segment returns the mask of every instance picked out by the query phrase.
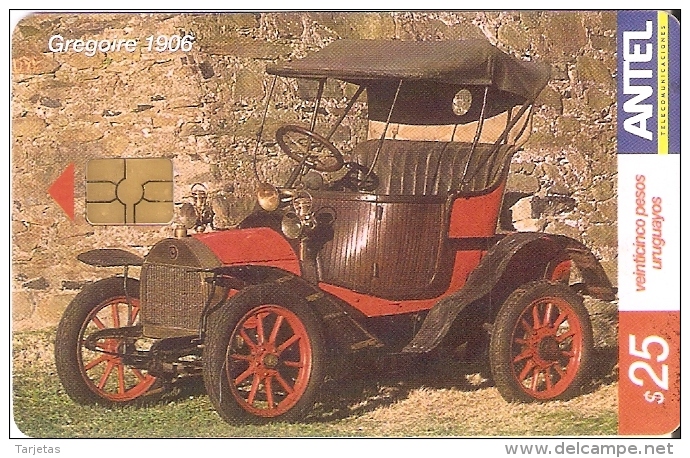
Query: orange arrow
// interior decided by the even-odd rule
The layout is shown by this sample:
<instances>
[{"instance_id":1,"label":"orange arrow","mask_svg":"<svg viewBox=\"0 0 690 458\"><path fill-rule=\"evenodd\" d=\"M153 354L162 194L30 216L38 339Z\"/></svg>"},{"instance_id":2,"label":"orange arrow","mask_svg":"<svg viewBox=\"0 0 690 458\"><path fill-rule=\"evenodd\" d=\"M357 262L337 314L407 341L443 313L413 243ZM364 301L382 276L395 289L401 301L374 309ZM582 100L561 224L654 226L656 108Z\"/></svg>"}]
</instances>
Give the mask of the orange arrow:
<instances>
[{"instance_id":1,"label":"orange arrow","mask_svg":"<svg viewBox=\"0 0 690 458\"><path fill-rule=\"evenodd\" d=\"M51 197L56 201L71 220L74 220L74 163L70 163L67 167L54 183L49 187L48 192Z\"/></svg>"}]
</instances>

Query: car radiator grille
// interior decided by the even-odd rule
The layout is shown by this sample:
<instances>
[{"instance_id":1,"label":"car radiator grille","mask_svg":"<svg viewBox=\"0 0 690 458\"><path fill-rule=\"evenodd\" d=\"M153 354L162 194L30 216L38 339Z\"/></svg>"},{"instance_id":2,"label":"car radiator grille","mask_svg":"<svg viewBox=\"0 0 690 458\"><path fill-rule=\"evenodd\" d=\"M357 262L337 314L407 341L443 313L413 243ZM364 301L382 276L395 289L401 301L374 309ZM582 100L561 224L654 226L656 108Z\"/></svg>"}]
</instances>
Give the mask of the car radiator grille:
<instances>
[{"instance_id":1,"label":"car radiator grille","mask_svg":"<svg viewBox=\"0 0 690 458\"><path fill-rule=\"evenodd\" d=\"M204 281L207 274L199 272L191 272L191 267L149 264L145 264L142 270L142 297L141 320L144 327L144 333L151 337L168 337L177 335L194 334L198 332L201 314L208 299L209 289L208 284Z\"/></svg>"}]
</instances>

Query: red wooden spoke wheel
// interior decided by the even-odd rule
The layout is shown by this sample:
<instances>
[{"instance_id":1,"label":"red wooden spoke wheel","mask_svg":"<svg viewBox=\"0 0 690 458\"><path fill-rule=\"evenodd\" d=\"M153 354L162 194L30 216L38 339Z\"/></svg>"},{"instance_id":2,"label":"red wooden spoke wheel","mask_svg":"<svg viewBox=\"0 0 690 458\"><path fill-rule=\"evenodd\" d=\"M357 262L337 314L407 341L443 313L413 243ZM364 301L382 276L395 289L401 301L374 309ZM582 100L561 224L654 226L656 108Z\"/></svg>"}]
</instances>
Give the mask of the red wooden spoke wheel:
<instances>
[{"instance_id":1,"label":"red wooden spoke wheel","mask_svg":"<svg viewBox=\"0 0 690 458\"><path fill-rule=\"evenodd\" d=\"M84 324L80 343L79 356L82 367L82 375L91 389L101 397L116 402L124 402L134 400L149 390L154 383L156 379L145 371L126 365L119 355L125 350L125 345L134 345L126 343L122 338L111 338L101 339L96 342L96 351L85 348L85 337L95 330L101 330L109 328L118 328L127 325L127 317L131 305L131 324L136 321L139 311L139 299L131 298L129 306L125 297L115 297L99 304Z\"/></svg>"},{"instance_id":2,"label":"red wooden spoke wheel","mask_svg":"<svg viewBox=\"0 0 690 458\"><path fill-rule=\"evenodd\" d=\"M140 309L139 296L139 283L135 280L128 280L127 294L129 295L129 304L125 294L123 278L109 278L93 284L83 290L70 304L65 312L57 330L55 350L56 364L59 376L68 395L78 403L126 404L134 401L149 393L156 381L155 377L140 369L127 364L122 357L127 351L133 352L134 338L118 336L95 339L93 344L87 344L88 337L94 332L131 326L137 323Z\"/></svg>"},{"instance_id":3,"label":"red wooden spoke wheel","mask_svg":"<svg viewBox=\"0 0 690 458\"><path fill-rule=\"evenodd\" d=\"M503 397L509 400L534 401L544 401L568 398L577 393L583 383L592 349L592 332L588 314L579 297L568 289L566 285L542 281L528 284L512 293L508 298L497 315L492 336L490 356L495 382Z\"/></svg>"},{"instance_id":4,"label":"red wooden spoke wheel","mask_svg":"<svg viewBox=\"0 0 690 458\"><path fill-rule=\"evenodd\" d=\"M253 414L266 417L273 417L284 413L294 406L305 392L311 369L312 354L309 336L304 325L295 314L286 308L275 305L265 305L252 310L242 318L233 333L227 355L226 375L232 387L231 391L242 408Z\"/></svg>"},{"instance_id":5,"label":"red wooden spoke wheel","mask_svg":"<svg viewBox=\"0 0 690 458\"><path fill-rule=\"evenodd\" d=\"M513 352L512 367L514 375L530 395L538 399L548 399L559 395L571 384L581 362L582 330L573 310L568 303L558 297L545 297L533 301L523 312L513 330Z\"/></svg>"},{"instance_id":6,"label":"red wooden spoke wheel","mask_svg":"<svg viewBox=\"0 0 690 458\"><path fill-rule=\"evenodd\" d=\"M274 421L292 421L300 419L313 407L320 385L323 381L325 364L323 353L325 347L320 323L306 304L286 291L273 285L258 285L244 290L233 297L227 304L212 315L203 357L204 369L204 382L213 405L225 420L255 423Z\"/></svg>"}]
</instances>

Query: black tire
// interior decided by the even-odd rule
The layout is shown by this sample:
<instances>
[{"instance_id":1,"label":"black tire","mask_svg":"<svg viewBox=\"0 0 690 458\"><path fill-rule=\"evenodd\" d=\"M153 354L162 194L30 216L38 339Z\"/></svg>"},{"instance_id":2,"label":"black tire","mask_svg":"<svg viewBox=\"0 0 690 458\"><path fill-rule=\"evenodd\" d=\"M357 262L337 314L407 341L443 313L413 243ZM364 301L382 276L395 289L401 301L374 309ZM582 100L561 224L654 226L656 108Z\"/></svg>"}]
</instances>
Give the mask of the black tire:
<instances>
[{"instance_id":1,"label":"black tire","mask_svg":"<svg viewBox=\"0 0 690 458\"><path fill-rule=\"evenodd\" d=\"M142 369L136 369L123 363L121 358L110 354L90 350L84 346L84 339L91 333L97 330L107 328L117 328L126 326L129 309L126 299L129 295L135 325L138 320L139 310L139 280L127 279L127 290L125 295L124 277L112 277L94 283L84 288L67 307L57 328L55 347L55 359L58 376L68 396L78 404L126 405L141 401L145 397L149 398L157 384L157 379ZM124 339L107 338L98 340L99 348L112 353L117 352Z\"/></svg>"},{"instance_id":2,"label":"black tire","mask_svg":"<svg viewBox=\"0 0 690 458\"><path fill-rule=\"evenodd\" d=\"M302 419L313 407L326 374L325 348L321 324L305 302L275 285L255 285L239 292L225 305L212 315L203 353L203 372L204 382L212 404L224 420L231 423L266 423L270 421L296 421Z\"/></svg>"},{"instance_id":3,"label":"black tire","mask_svg":"<svg viewBox=\"0 0 690 458\"><path fill-rule=\"evenodd\" d=\"M508 401L535 402L567 399L579 394L589 375L589 366L593 348L592 328L589 316L580 296L570 290L567 285L545 281L536 281L524 285L513 292L505 301L498 313L493 328L490 345L490 363L495 384L503 398Z\"/></svg>"}]
</instances>

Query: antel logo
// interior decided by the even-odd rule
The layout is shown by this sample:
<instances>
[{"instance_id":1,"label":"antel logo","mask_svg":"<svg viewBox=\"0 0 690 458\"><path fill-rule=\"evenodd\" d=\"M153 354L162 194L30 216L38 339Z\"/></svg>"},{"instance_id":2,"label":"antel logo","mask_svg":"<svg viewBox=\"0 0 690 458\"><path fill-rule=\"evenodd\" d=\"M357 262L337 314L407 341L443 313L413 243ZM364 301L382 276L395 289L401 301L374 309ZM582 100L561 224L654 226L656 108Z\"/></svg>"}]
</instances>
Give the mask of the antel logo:
<instances>
[{"instance_id":1,"label":"antel logo","mask_svg":"<svg viewBox=\"0 0 690 458\"><path fill-rule=\"evenodd\" d=\"M618 153L657 153L657 96L657 45L656 41L657 29L657 13L641 11L619 11L618 16L618 107Z\"/></svg>"},{"instance_id":2,"label":"antel logo","mask_svg":"<svg viewBox=\"0 0 690 458\"><path fill-rule=\"evenodd\" d=\"M633 95L623 103L623 124L625 131L647 140L653 140L653 133L648 128L647 122L653 115L653 107L651 98L654 92L653 85L654 71L648 66L654 56L654 47L650 40L653 35L653 24L649 19L645 24L645 29L641 31L623 31L623 95Z\"/></svg>"},{"instance_id":3,"label":"antel logo","mask_svg":"<svg viewBox=\"0 0 690 458\"><path fill-rule=\"evenodd\" d=\"M618 112L617 137L618 153L657 154L680 154L680 30L678 21L664 11L618 11L617 16L617 51L618 61L617 84L617 100Z\"/></svg>"}]
</instances>

